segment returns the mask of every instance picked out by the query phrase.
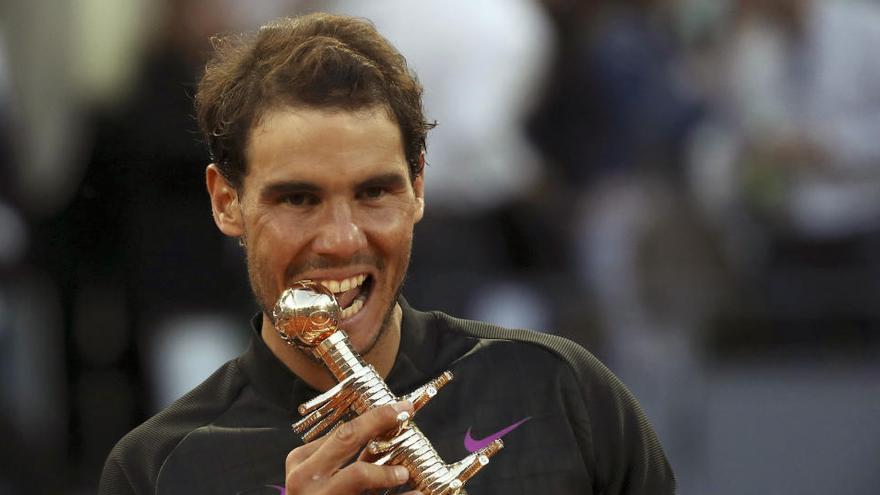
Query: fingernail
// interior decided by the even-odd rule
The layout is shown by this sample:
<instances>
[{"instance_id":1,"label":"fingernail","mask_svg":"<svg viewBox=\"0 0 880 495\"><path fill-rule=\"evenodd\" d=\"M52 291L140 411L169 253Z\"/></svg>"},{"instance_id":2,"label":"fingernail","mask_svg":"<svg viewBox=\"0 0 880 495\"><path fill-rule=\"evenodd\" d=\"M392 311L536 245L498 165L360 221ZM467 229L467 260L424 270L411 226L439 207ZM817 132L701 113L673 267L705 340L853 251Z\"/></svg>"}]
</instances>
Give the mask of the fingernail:
<instances>
[{"instance_id":1,"label":"fingernail","mask_svg":"<svg viewBox=\"0 0 880 495\"><path fill-rule=\"evenodd\" d=\"M393 408L396 412L400 412L407 411L412 409L412 404L409 400L405 400L393 404L392 406Z\"/></svg>"},{"instance_id":2,"label":"fingernail","mask_svg":"<svg viewBox=\"0 0 880 495\"><path fill-rule=\"evenodd\" d=\"M395 476L400 483L402 483L408 480L409 476L408 470L402 466L394 466L394 472Z\"/></svg>"}]
</instances>

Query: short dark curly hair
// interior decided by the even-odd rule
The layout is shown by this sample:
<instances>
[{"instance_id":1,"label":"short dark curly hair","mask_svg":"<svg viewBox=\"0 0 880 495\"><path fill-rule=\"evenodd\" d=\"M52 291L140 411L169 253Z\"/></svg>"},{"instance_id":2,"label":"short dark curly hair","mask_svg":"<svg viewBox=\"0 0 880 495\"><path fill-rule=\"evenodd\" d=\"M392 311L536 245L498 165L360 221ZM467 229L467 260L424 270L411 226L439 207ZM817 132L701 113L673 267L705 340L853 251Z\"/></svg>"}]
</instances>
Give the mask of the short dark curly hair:
<instances>
[{"instance_id":1,"label":"short dark curly hair","mask_svg":"<svg viewBox=\"0 0 880 495\"><path fill-rule=\"evenodd\" d=\"M320 13L297 17L280 19L260 28L256 33L219 36L212 40L215 51L198 86L195 101L198 123L205 136L210 156L225 178L237 189L241 187L247 168L245 152L250 133L267 110L283 105L346 110L356 110L383 105L400 128L411 180L421 173L420 155L425 148L427 132L436 124L427 122L422 105L422 88L415 74L409 69L403 56L365 19Z\"/></svg>"}]
</instances>

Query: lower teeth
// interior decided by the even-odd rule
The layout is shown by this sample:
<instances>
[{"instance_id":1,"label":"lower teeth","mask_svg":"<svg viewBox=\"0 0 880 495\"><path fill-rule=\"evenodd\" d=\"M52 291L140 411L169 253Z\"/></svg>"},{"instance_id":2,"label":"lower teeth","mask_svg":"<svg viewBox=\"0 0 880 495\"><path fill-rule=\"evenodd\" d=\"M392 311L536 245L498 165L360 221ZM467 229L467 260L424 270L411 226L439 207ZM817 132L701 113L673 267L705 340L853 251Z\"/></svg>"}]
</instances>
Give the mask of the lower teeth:
<instances>
[{"instance_id":1,"label":"lower teeth","mask_svg":"<svg viewBox=\"0 0 880 495\"><path fill-rule=\"evenodd\" d=\"M364 303L364 298L359 297L354 300L350 306L344 309L341 313L341 319L346 319L351 317L355 315L362 308Z\"/></svg>"}]
</instances>

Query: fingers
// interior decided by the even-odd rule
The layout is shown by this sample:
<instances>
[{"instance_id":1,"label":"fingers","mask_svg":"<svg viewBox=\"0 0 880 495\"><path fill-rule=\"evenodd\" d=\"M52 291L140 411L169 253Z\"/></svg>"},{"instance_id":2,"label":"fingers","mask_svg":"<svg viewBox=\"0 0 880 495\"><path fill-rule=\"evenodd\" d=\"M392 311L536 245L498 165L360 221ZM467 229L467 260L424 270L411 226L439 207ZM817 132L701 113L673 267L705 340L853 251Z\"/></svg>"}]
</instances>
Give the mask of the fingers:
<instances>
[{"instance_id":1,"label":"fingers","mask_svg":"<svg viewBox=\"0 0 880 495\"><path fill-rule=\"evenodd\" d=\"M293 494L306 494L358 495L374 489L386 489L401 485L408 481L409 477L408 470L401 466L379 466L364 462L356 462L339 471L328 479L315 476L307 479L289 473L286 482L286 493Z\"/></svg>"},{"instance_id":2,"label":"fingers","mask_svg":"<svg viewBox=\"0 0 880 495\"><path fill-rule=\"evenodd\" d=\"M402 466L379 466L364 462L356 462L339 471L333 476L332 481L327 487L328 493L353 494L359 494L365 490L396 487L409 480L408 470Z\"/></svg>"},{"instance_id":3,"label":"fingers","mask_svg":"<svg viewBox=\"0 0 880 495\"><path fill-rule=\"evenodd\" d=\"M322 445L310 456L303 463L301 467L321 475L329 475L362 450L364 446L369 440L397 427L398 423L398 415L404 412L412 414L412 404L406 400L394 404L373 409L349 422L343 424L332 433L326 437Z\"/></svg>"},{"instance_id":4,"label":"fingers","mask_svg":"<svg viewBox=\"0 0 880 495\"><path fill-rule=\"evenodd\" d=\"M359 494L365 490L377 488L388 488L401 485L409 479L409 473L401 466L378 466L365 462L355 462L340 470L340 467L362 450L368 441L398 427L402 413L412 414L413 405L408 401L405 401L373 409L349 422L341 424L336 430L322 438L292 450L288 455L285 464L287 493L344 493Z\"/></svg>"},{"instance_id":5,"label":"fingers","mask_svg":"<svg viewBox=\"0 0 880 495\"><path fill-rule=\"evenodd\" d=\"M322 446L328 437L325 436L294 449L288 454L285 463L286 472L290 472L293 467L303 463L307 459Z\"/></svg>"}]
</instances>

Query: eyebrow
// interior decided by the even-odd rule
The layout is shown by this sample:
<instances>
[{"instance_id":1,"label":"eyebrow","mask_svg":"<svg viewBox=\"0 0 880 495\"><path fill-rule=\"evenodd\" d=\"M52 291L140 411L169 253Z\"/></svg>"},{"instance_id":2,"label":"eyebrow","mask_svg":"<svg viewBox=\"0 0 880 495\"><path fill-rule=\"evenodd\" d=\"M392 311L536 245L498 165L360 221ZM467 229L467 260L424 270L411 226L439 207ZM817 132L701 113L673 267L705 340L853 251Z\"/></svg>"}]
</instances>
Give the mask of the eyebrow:
<instances>
[{"instance_id":1,"label":"eyebrow","mask_svg":"<svg viewBox=\"0 0 880 495\"><path fill-rule=\"evenodd\" d=\"M260 197L265 198L270 198L292 192L303 192L316 193L321 191L321 187L311 182L303 181L280 181L268 184L262 187L260 191ZM387 173L371 177L355 185L355 190L361 190L373 187L385 187L395 189L404 187L406 183L406 179L401 173Z\"/></svg>"},{"instance_id":2,"label":"eyebrow","mask_svg":"<svg viewBox=\"0 0 880 495\"><path fill-rule=\"evenodd\" d=\"M397 189L405 186L406 180L400 173L387 173L369 178L357 184L356 188L360 190L375 187L385 187L395 189Z\"/></svg>"},{"instance_id":3,"label":"eyebrow","mask_svg":"<svg viewBox=\"0 0 880 495\"><path fill-rule=\"evenodd\" d=\"M301 181L282 181L268 184L262 187L260 191L260 197L265 198L270 198L287 193L294 192L317 192L321 190L317 185L309 182Z\"/></svg>"}]
</instances>

